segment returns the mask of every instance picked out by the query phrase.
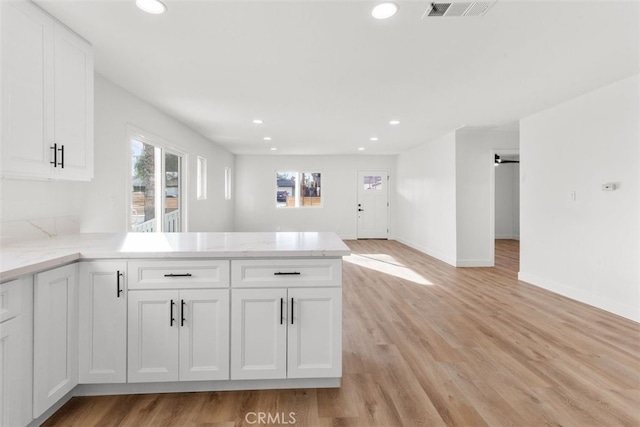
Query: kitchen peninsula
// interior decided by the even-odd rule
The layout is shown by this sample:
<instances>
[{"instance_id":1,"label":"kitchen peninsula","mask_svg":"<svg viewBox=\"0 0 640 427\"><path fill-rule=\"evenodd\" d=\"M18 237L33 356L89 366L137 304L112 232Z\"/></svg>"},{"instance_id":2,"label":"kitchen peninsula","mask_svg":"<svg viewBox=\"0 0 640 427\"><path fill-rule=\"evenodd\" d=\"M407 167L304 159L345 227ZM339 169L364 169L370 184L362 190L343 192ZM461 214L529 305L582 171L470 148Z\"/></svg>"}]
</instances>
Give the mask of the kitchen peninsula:
<instances>
[{"instance_id":1,"label":"kitchen peninsula","mask_svg":"<svg viewBox=\"0 0 640 427\"><path fill-rule=\"evenodd\" d=\"M3 368L4 389L15 391L2 397L7 418L20 425L45 419L73 395L308 387L339 387L341 375L342 321L342 257L351 252L334 232L276 232L272 233L154 233L80 234L3 246L0 264L1 327L8 362Z\"/></svg>"}]
</instances>

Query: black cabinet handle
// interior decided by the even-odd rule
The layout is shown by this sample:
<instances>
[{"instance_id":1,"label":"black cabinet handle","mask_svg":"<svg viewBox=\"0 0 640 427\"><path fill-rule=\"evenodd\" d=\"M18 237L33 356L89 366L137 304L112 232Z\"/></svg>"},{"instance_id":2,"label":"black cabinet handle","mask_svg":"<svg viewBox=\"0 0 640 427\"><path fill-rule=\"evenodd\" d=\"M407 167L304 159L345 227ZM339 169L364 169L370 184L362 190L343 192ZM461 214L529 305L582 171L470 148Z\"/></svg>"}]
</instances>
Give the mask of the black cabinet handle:
<instances>
[{"instance_id":1,"label":"black cabinet handle","mask_svg":"<svg viewBox=\"0 0 640 427\"><path fill-rule=\"evenodd\" d=\"M58 163L57 162L57 153L58 149L57 147L57 143L54 143L53 146L50 147L51 150L53 150L53 161L49 162L55 166L53 167L57 167Z\"/></svg>"},{"instance_id":2,"label":"black cabinet handle","mask_svg":"<svg viewBox=\"0 0 640 427\"><path fill-rule=\"evenodd\" d=\"M168 274L164 274L164 277L192 277L192 275L191 273L179 274L175 274L172 273Z\"/></svg>"},{"instance_id":3,"label":"black cabinet handle","mask_svg":"<svg viewBox=\"0 0 640 427\"><path fill-rule=\"evenodd\" d=\"M61 162L58 164L62 167L60 168L64 168L64 145L61 145L61 148L57 150L60 151L61 156Z\"/></svg>"},{"instance_id":4,"label":"black cabinet handle","mask_svg":"<svg viewBox=\"0 0 640 427\"><path fill-rule=\"evenodd\" d=\"M301 275L301 273L299 272L274 272L274 275Z\"/></svg>"},{"instance_id":5,"label":"black cabinet handle","mask_svg":"<svg viewBox=\"0 0 640 427\"><path fill-rule=\"evenodd\" d=\"M291 323L293 326L294 322L294 299L292 296L291 301Z\"/></svg>"},{"instance_id":6,"label":"black cabinet handle","mask_svg":"<svg viewBox=\"0 0 640 427\"><path fill-rule=\"evenodd\" d=\"M123 273L118 270L117 273L117 298L120 298L120 294L124 291L123 290L121 286L121 279L123 275Z\"/></svg>"},{"instance_id":7,"label":"black cabinet handle","mask_svg":"<svg viewBox=\"0 0 640 427\"><path fill-rule=\"evenodd\" d=\"M185 305L186 305L184 300L182 298L181 303L181 326L184 326L185 318Z\"/></svg>"},{"instance_id":8,"label":"black cabinet handle","mask_svg":"<svg viewBox=\"0 0 640 427\"><path fill-rule=\"evenodd\" d=\"M174 306L175 303L174 303L173 299L171 299L170 304L170 326L173 326L173 322L175 321L174 316L173 310Z\"/></svg>"},{"instance_id":9,"label":"black cabinet handle","mask_svg":"<svg viewBox=\"0 0 640 427\"><path fill-rule=\"evenodd\" d=\"M284 298L281 298L280 309L281 314L280 317L280 323L282 326L283 322L283 310Z\"/></svg>"}]
</instances>

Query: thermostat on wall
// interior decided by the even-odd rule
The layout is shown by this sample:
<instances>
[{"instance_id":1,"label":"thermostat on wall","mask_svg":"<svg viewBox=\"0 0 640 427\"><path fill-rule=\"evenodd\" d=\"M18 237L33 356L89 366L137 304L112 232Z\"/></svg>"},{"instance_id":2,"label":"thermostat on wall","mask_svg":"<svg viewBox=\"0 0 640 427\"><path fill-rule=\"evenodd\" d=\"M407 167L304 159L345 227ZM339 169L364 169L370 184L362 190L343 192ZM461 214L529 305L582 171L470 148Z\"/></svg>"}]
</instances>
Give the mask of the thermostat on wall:
<instances>
[{"instance_id":1,"label":"thermostat on wall","mask_svg":"<svg viewBox=\"0 0 640 427\"><path fill-rule=\"evenodd\" d=\"M603 185L602 183L601 189L604 191L614 191L616 188L616 184L614 183L604 183Z\"/></svg>"}]
</instances>

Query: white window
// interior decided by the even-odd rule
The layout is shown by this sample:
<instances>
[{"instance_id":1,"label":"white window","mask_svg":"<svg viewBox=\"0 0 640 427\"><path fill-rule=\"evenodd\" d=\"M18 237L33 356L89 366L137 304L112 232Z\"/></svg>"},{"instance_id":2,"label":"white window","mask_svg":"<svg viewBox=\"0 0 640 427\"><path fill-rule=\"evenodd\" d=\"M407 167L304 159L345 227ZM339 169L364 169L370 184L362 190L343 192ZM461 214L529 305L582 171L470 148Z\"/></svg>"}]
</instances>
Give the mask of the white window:
<instances>
[{"instance_id":1,"label":"white window","mask_svg":"<svg viewBox=\"0 0 640 427\"><path fill-rule=\"evenodd\" d=\"M318 207L322 206L322 194L321 173L315 172L280 171L276 173L276 207Z\"/></svg>"},{"instance_id":2,"label":"white window","mask_svg":"<svg viewBox=\"0 0 640 427\"><path fill-rule=\"evenodd\" d=\"M196 184L197 200L206 200L207 196L207 162L206 158L198 156L196 166L197 172Z\"/></svg>"},{"instance_id":3,"label":"white window","mask_svg":"<svg viewBox=\"0 0 640 427\"><path fill-rule=\"evenodd\" d=\"M224 181L225 183L225 200L231 200L231 168L229 167L225 167Z\"/></svg>"},{"instance_id":4,"label":"white window","mask_svg":"<svg viewBox=\"0 0 640 427\"><path fill-rule=\"evenodd\" d=\"M130 190L130 231L139 232L177 232L182 231L183 193L183 154L160 144L160 142L133 131L130 135L131 163Z\"/></svg>"}]
</instances>

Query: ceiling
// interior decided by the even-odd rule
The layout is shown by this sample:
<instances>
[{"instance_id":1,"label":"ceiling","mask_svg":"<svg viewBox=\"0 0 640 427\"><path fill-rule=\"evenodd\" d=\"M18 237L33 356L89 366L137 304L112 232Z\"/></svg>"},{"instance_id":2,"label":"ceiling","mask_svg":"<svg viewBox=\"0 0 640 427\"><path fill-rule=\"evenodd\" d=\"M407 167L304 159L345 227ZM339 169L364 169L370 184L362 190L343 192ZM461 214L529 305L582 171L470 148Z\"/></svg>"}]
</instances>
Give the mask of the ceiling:
<instances>
[{"instance_id":1,"label":"ceiling","mask_svg":"<svg viewBox=\"0 0 640 427\"><path fill-rule=\"evenodd\" d=\"M236 154L392 154L401 152L464 126L487 128L517 128L517 120L573 97L640 72L640 3L636 1L546 1L498 0L483 17L421 18L430 1L398 1L400 8L395 17L382 21L370 17L374 1L246 0L211 1L165 0L169 12L162 15L149 15L136 8L134 0L39 0L35 1L94 45L95 71ZM251 123L256 117L265 121L260 125ZM399 125L389 125L391 119L400 120Z\"/></svg>"}]
</instances>

